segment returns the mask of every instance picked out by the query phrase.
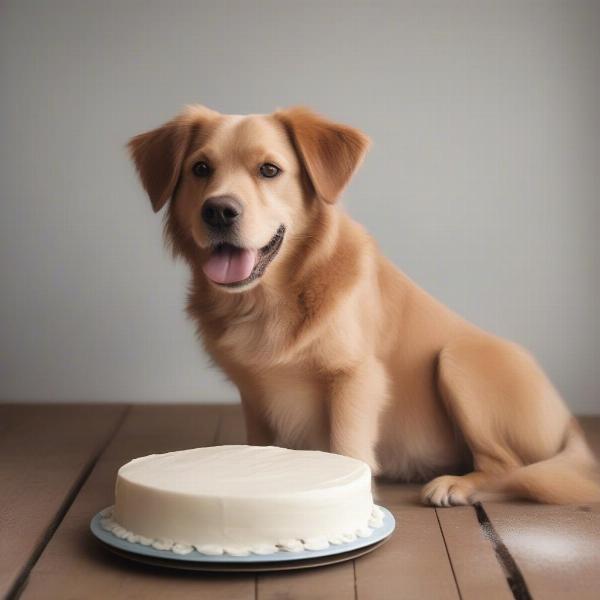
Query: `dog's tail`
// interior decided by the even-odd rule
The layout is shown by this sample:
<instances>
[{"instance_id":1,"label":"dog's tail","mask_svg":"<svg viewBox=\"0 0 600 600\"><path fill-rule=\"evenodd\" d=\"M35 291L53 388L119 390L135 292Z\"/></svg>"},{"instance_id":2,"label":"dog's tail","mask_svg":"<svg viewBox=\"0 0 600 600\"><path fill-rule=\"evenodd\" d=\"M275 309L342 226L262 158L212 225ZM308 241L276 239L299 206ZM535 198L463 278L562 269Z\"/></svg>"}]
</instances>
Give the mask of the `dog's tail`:
<instances>
[{"instance_id":1,"label":"dog's tail","mask_svg":"<svg viewBox=\"0 0 600 600\"><path fill-rule=\"evenodd\" d=\"M554 457L518 468L508 473L493 484L493 489L485 490L493 493L551 504L561 504L582 503L600 501L600 476L598 465L581 429L574 417L569 424L561 450Z\"/></svg>"}]
</instances>

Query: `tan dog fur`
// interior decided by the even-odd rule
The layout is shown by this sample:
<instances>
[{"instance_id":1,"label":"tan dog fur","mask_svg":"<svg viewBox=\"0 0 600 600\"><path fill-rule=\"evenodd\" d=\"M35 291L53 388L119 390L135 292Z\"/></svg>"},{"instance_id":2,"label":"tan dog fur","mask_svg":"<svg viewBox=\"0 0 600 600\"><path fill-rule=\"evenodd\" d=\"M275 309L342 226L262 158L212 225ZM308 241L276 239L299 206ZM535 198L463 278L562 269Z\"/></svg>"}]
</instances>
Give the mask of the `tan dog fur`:
<instances>
[{"instance_id":1,"label":"tan dog fur","mask_svg":"<svg viewBox=\"0 0 600 600\"><path fill-rule=\"evenodd\" d=\"M401 481L430 481L423 488L423 501L439 506L471 503L489 495L527 498L554 504L600 500L600 487L595 480L595 463L580 430L551 383L527 351L471 325L423 291L380 254L370 236L335 203L368 149L368 139L355 129L329 121L303 108L289 109L269 115L231 116L195 105L161 127L133 138L128 145L155 212L170 200L165 232L175 254L186 259L193 273L188 308L208 352L240 390L250 444L319 449L356 457L368 463L374 472ZM244 206L241 234L245 247L259 248L266 245L278 226L284 224L287 231L280 251L261 278L233 291L208 281L201 268L212 248L199 212L206 198L224 194L235 196ZM258 176L259 165L272 161L284 170L277 178L268 181ZM198 160L208 160L215 172L201 181L191 171Z\"/></svg>"}]
</instances>

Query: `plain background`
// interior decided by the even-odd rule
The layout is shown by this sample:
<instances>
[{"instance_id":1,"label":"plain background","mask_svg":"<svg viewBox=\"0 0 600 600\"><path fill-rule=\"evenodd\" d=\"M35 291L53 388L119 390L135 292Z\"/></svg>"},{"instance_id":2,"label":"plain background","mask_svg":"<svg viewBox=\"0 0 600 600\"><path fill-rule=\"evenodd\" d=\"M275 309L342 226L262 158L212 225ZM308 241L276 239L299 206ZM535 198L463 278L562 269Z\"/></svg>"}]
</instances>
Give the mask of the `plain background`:
<instances>
[{"instance_id":1,"label":"plain background","mask_svg":"<svg viewBox=\"0 0 600 600\"><path fill-rule=\"evenodd\" d=\"M368 228L395 263L430 292L478 325L520 342L533 351L577 413L600 412L600 322L598 318L600 233L600 2L562 1L385 2L329 1L57 1L0 1L0 398L5 400L126 401L235 401L238 393L208 363L183 312L187 275L184 265L172 263L161 243L161 217L153 214L123 149L128 137L161 124L187 103L200 102L227 113L269 112L276 108L301 103L367 131L375 147L345 196L345 208Z\"/></svg>"}]
</instances>

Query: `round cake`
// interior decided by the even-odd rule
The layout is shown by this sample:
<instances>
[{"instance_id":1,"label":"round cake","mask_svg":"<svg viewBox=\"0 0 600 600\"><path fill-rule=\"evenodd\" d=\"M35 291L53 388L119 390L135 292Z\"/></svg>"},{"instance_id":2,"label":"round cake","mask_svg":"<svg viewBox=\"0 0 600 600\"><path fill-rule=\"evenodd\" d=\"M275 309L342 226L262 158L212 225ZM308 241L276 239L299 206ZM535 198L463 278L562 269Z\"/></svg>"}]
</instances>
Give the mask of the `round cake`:
<instances>
[{"instance_id":1,"label":"round cake","mask_svg":"<svg viewBox=\"0 0 600 600\"><path fill-rule=\"evenodd\" d=\"M275 447L240 446L200 448L136 458L121 467L117 477L114 506L103 513L102 526L118 537L160 549L185 554L194 550L207 555L226 554L241 556L251 554L269 554L279 551L315 550L369 536L373 527L381 526L383 514L373 503L370 468L364 463L352 458L323 452L292 450Z\"/></svg>"}]
</instances>

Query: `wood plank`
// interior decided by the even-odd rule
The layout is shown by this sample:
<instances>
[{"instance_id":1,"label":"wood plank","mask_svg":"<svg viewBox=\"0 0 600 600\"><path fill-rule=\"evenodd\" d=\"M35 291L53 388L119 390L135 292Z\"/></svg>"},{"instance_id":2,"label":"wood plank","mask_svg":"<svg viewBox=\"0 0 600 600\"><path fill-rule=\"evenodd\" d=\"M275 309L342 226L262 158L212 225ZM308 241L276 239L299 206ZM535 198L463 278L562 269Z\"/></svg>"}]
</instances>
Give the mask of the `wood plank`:
<instances>
[{"instance_id":1,"label":"wood plank","mask_svg":"<svg viewBox=\"0 0 600 600\"><path fill-rule=\"evenodd\" d=\"M496 557L493 546L484 536L475 512L472 507L461 507L443 508L435 509L441 526L445 542L462 600L478 600L484 597L488 600L511 600L513 596L501 566Z\"/></svg>"},{"instance_id":2,"label":"wood plank","mask_svg":"<svg viewBox=\"0 0 600 600\"><path fill-rule=\"evenodd\" d=\"M420 504L419 497L420 486L391 483L382 483L378 485L377 502L390 510L396 519L396 529L390 540L380 549L355 561L357 594L359 599L364 600L410 599L435 598L439 600L460 598L435 510Z\"/></svg>"},{"instance_id":3,"label":"wood plank","mask_svg":"<svg viewBox=\"0 0 600 600\"><path fill-rule=\"evenodd\" d=\"M213 408L193 407L136 407L106 451L33 572L23 597L62 598L67 589L70 597L102 598L109 594L117 598L157 595L161 597L254 598L254 577L222 578L156 571L119 560L103 551L85 534L90 516L100 507L110 503L116 468L131 457L150 452L184 448L205 443L243 443L243 424L238 407ZM437 511L443 532L437 532L431 519L436 511L418 505L418 486L381 485L379 501L393 510L399 527L391 542L373 554L356 560L356 592L359 597L458 597L444 545L445 540L463 598L494 594L499 590L498 577L488 550L479 546L470 508ZM548 507L515 503L485 505L490 517L521 568L534 596L591 598L596 596L600 566L593 556L600 556L598 545L600 507ZM320 590L323 597L345 597L353 593L346 573L334 584L338 576L333 571L348 564L299 573L260 576L256 589L261 597L314 598ZM4 449L9 429L6 407L0 407L0 450ZM591 444L600 439L598 420L581 420ZM218 439L209 440L208 431L215 431L219 412L222 416ZM497 582L491 587L485 577L471 578L483 569ZM43 436L45 420L40 418L38 425ZM56 443L56 431L47 438ZM543 537L558 532L551 541Z\"/></svg>"},{"instance_id":4,"label":"wood plank","mask_svg":"<svg viewBox=\"0 0 600 600\"><path fill-rule=\"evenodd\" d=\"M123 405L11 405L0 407L0 577L0 597L11 595L19 585L51 534L98 455L116 429L126 409Z\"/></svg>"},{"instance_id":5,"label":"wood plank","mask_svg":"<svg viewBox=\"0 0 600 600\"><path fill-rule=\"evenodd\" d=\"M600 504L588 506L554 506L518 503L486 503L484 508L496 531L508 549L522 573L533 598L574 599L581 600L598 598L600 587Z\"/></svg>"},{"instance_id":6,"label":"wood plank","mask_svg":"<svg viewBox=\"0 0 600 600\"><path fill-rule=\"evenodd\" d=\"M506 503L485 503L484 509L497 533L514 559L524 578L533 598L574 599L581 600L598 598L600 587L600 503L578 506L552 506L520 502ZM597 456L600 456L600 417L587 417L579 419Z\"/></svg>"},{"instance_id":7,"label":"wood plank","mask_svg":"<svg viewBox=\"0 0 600 600\"><path fill-rule=\"evenodd\" d=\"M348 561L343 563L301 571L296 571L277 573L262 574L258 577L257 596L258 600L279 600L283 599L290 600L343 600L355 598L354 561Z\"/></svg>"},{"instance_id":8,"label":"wood plank","mask_svg":"<svg viewBox=\"0 0 600 600\"><path fill-rule=\"evenodd\" d=\"M213 576L146 567L117 557L100 547L88 531L90 518L99 510L112 503L116 469L130 458L156 452L162 452L214 444L220 413L220 407L189 406L136 406L132 408L123 425L102 456L31 573L22 595L23 599L57 599L71 598L102 599L137 598L235 600L249 600L255 597L253 578Z\"/></svg>"}]
</instances>

